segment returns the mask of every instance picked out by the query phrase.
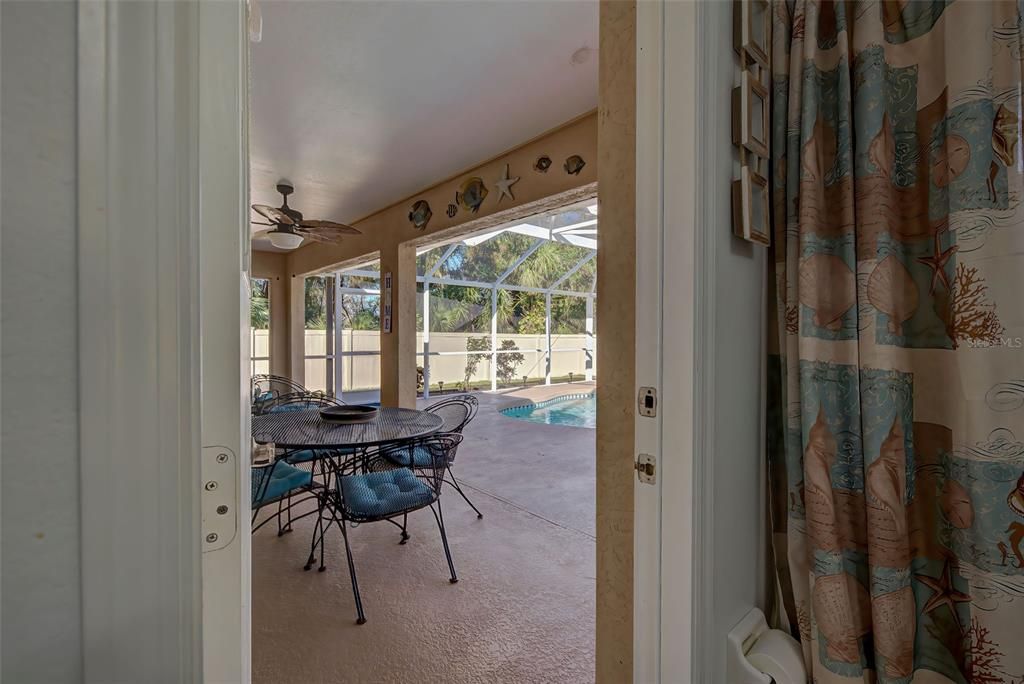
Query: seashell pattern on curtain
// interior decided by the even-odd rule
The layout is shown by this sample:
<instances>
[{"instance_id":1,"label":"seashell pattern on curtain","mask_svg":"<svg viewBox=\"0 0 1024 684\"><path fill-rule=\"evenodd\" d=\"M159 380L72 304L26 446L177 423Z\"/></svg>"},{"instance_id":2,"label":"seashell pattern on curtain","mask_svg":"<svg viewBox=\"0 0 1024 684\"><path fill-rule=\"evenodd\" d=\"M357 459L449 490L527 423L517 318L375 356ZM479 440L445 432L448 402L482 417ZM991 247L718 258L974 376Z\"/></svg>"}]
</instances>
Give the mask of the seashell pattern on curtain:
<instances>
[{"instance_id":1,"label":"seashell pattern on curtain","mask_svg":"<svg viewBox=\"0 0 1024 684\"><path fill-rule=\"evenodd\" d=\"M775 622L800 638L808 671L814 682L1023 682L1024 674L1024 189L1021 129L1024 40L1021 2L943 0L852 2L820 0L773 0L772 133L771 187L773 192L768 430L773 566L780 589L773 611Z\"/></svg>"}]
</instances>

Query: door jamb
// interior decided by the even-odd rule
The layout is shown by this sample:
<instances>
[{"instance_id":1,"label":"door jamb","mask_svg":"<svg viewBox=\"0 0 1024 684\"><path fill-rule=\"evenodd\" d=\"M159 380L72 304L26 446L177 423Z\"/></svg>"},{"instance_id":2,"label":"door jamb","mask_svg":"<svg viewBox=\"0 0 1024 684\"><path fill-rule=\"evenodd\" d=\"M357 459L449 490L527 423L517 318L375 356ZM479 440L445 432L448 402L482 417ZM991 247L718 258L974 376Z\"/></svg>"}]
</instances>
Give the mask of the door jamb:
<instances>
[{"instance_id":1,"label":"door jamb","mask_svg":"<svg viewBox=\"0 0 1024 684\"><path fill-rule=\"evenodd\" d=\"M663 101L664 43L663 38L665 3L652 1L636 3L636 267L635 392L643 385L660 389L662 320L662 265L664 105ZM655 456L657 477L653 484L642 484L634 478L633 641L633 681L646 683L661 681L661 500L662 494L661 417L640 417L635 411L635 454L649 454Z\"/></svg>"},{"instance_id":2,"label":"door jamb","mask_svg":"<svg viewBox=\"0 0 1024 684\"><path fill-rule=\"evenodd\" d=\"M706 65L718 47L712 33L712 15L703 4L658 1L637 3L637 386L655 386L660 398L657 418L636 417L636 452L656 455L656 486L635 483L634 682L710 681L707 636L711 628L712 557L710 550L712 471L708 460L713 438L714 416L710 397L714 343L714 243L707 231L728 229L713 222L715 211L706 198L716 177L705 169L720 151L710 147L706 130L726 124L712 119Z\"/></svg>"}]
</instances>

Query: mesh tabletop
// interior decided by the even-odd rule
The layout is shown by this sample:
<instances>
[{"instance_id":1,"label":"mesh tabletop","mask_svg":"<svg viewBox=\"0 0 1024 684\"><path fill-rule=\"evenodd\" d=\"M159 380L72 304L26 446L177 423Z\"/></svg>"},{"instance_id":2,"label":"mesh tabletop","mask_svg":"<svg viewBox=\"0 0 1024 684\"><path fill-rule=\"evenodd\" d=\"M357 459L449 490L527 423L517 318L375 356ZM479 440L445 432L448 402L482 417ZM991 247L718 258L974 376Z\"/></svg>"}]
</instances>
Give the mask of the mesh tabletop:
<instances>
[{"instance_id":1,"label":"mesh tabletop","mask_svg":"<svg viewBox=\"0 0 1024 684\"><path fill-rule=\"evenodd\" d=\"M432 413L410 409L386 407L381 409L373 420L361 423L345 423L322 420L318 409L276 413L254 416L252 420L252 437L258 443L273 442L279 448L358 448L411 439L431 434L439 430L442 425L441 417Z\"/></svg>"}]
</instances>

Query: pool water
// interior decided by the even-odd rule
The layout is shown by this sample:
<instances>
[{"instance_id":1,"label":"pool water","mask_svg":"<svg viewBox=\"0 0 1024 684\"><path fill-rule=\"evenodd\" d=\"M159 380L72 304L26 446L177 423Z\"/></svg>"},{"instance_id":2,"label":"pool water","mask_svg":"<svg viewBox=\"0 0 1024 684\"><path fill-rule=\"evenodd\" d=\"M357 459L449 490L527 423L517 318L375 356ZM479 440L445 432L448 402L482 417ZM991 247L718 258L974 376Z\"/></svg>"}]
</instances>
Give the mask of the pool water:
<instances>
[{"instance_id":1,"label":"pool water","mask_svg":"<svg viewBox=\"0 0 1024 684\"><path fill-rule=\"evenodd\" d=\"M597 416L596 398L592 396L585 397L561 398L530 405L501 410L503 414L510 417L537 423L589 428L596 428Z\"/></svg>"}]
</instances>

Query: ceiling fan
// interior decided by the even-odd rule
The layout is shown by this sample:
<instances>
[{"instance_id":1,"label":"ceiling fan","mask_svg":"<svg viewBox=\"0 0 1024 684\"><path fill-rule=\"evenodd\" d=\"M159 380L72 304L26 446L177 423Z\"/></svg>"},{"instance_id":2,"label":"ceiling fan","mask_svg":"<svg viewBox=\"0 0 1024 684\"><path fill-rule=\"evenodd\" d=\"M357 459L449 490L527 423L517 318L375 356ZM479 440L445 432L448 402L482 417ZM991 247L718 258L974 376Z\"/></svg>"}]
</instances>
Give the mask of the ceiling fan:
<instances>
[{"instance_id":1,"label":"ceiling fan","mask_svg":"<svg viewBox=\"0 0 1024 684\"><path fill-rule=\"evenodd\" d=\"M303 214L288 205L288 196L294 192L294 187L287 182L277 184L276 189L283 197L283 203L281 207L257 204L252 205L252 209L270 222L253 221L253 225L272 226L269 230L263 229L253 237L267 237L273 246L280 249L296 249L306 237L318 242L339 243L344 235L358 235L362 232L347 225L330 221L304 219Z\"/></svg>"}]
</instances>

